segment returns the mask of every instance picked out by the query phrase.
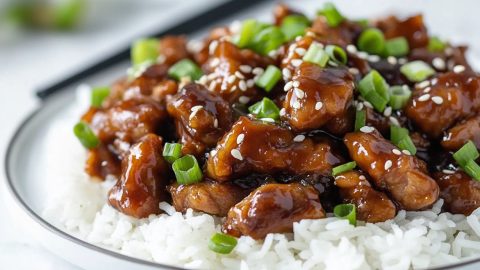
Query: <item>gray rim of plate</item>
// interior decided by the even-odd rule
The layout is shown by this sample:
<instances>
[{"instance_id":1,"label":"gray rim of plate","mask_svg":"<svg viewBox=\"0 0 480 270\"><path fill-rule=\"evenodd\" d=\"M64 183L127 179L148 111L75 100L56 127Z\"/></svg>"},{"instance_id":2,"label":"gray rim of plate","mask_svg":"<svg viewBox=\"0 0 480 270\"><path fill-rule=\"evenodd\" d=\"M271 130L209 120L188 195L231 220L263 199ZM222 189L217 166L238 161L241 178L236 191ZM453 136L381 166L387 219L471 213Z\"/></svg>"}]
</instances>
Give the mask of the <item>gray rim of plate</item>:
<instances>
[{"instance_id":1,"label":"gray rim of plate","mask_svg":"<svg viewBox=\"0 0 480 270\"><path fill-rule=\"evenodd\" d=\"M97 246L78 238L63 231L53 225L44 219L33 210L28 205L23 199L15 188L10 171L10 163L12 158L13 146L17 143L17 139L27 125L28 125L33 121L36 115L49 105L49 101L58 96L58 93L41 103L39 108L30 113L20 124L9 141L5 157L5 170L7 186L13 198L29 216L43 227L53 233L78 245L103 254L123 260L151 267L161 267L174 270L182 270L186 269L169 265L152 262L132 257ZM441 270L454 269L457 267L466 266L480 262L480 257L478 258L464 261L451 265L429 268L431 270Z\"/></svg>"}]
</instances>

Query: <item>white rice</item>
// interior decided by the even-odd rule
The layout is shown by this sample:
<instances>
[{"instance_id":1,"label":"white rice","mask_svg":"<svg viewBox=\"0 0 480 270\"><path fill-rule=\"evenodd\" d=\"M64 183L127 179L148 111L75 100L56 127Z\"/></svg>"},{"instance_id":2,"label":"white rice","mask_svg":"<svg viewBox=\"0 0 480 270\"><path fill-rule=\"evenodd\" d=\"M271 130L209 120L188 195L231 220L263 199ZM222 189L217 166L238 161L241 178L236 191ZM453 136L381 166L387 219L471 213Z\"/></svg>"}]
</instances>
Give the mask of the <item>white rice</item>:
<instances>
[{"instance_id":1,"label":"white rice","mask_svg":"<svg viewBox=\"0 0 480 270\"><path fill-rule=\"evenodd\" d=\"M468 217L439 212L444 201L439 200L431 210L418 212L400 211L394 220L375 224L359 222L356 227L343 220L332 217L316 220L304 220L294 224L294 232L290 234L269 234L264 241L256 241L249 237L241 237L235 250L230 255L219 255L207 249L209 238L220 229L221 219L190 210L183 214L176 212L172 206L162 202L160 206L167 214L152 215L148 218L140 220L123 215L106 204L106 194L115 179L109 179L102 183L92 181L83 171L84 151L71 133L71 127L77 119L68 119L82 111L84 107L80 105L67 114L50 136L52 141L50 160L52 168L47 183L53 191L43 215L61 229L94 244L140 259L195 269L378 269L400 270L405 269L417 269L454 263L480 254L480 209ZM56 162L61 162L63 168L53 167Z\"/></svg>"}]
</instances>

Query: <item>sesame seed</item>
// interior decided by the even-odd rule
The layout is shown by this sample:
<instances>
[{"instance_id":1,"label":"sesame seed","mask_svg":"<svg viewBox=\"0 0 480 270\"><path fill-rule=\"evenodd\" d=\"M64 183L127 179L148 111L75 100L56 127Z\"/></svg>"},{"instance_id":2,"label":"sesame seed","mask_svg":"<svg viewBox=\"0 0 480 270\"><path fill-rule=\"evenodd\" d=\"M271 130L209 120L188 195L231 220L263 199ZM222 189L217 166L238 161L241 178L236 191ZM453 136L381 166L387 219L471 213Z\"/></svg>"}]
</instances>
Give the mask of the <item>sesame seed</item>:
<instances>
[{"instance_id":1,"label":"sesame seed","mask_svg":"<svg viewBox=\"0 0 480 270\"><path fill-rule=\"evenodd\" d=\"M237 149L232 149L231 151L231 155L235 158L241 161L243 160L243 158L239 150Z\"/></svg>"},{"instance_id":2,"label":"sesame seed","mask_svg":"<svg viewBox=\"0 0 480 270\"><path fill-rule=\"evenodd\" d=\"M354 67L348 69L348 70L351 74L355 75L359 74L359 70L356 68L352 68Z\"/></svg>"},{"instance_id":3,"label":"sesame seed","mask_svg":"<svg viewBox=\"0 0 480 270\"><path fill-rule=\"evenodd\" d=\"M244 79L245 78L243 74L241 72L237 71L234 73L236 77L240 79Z\"/></svg>"},{"instance_id":4,"label":"sesame seed","mask_svg":"<svg viewBox=\"0 0 480 270\"><path fill-rule=\"evenodd\" d=\"M398 58L398 63L402 65L407 63L407 59L405 58L400 58L399 60Z\"/></svg>"},{"instance_id":5,"label":"sesame seed","mask_svg":"<svg viewBox=\"0 0 480 270\"><path fill-rule=\"evenodd\" d=\"M282 75L283 75L286 80L287 78L287 80L291 78L292 74L291 76L291 71L287 68L283 68L282 71Z\"/></svg>"},{"instance_id":6,"label":"sesame seed","mask_svg":"<svg viewBox=\"0 0 480 270\"><path fill-rule=\"evenodd\" d=\"M306 49L299 47L295 49L295 51L298 55L303 56L304 56L305 52L306 54Z\"/></svg>"},{"instance_id":7,"label":"sesame seed","mask_svg":"<svg viewBox=\"0 0 480 270\"><path fill-rule=\"evenodd\" d=\"M214 149L210 151L210 156L212 156L216 155L217 152L218 151Z\"/></svg>"},{"instance_id":8,"label":"sesame seed","mask_svg":"<svg viewBox=\"0 0 480 270\"><path fill-rule=\"evenodd\" d=\"M211 73L207 75L207 79L210 80L215 80L213 79L217 78L217 74L215 73Z\"/></svg>"},{"instance_id":9,"label":"sesame seed","mask_svg":"<svg viewBox=\"0 0 480 270\"><path fill-rule=\"evenodd\" d=\"M397 62L397 58L393 56L389 56L388 58L387 56L387 62L392 65L396 65L398 61Z\"/></svg>"},{"instance_id":10,"label":"sesame seed","mask_svg":"<svg viewBox=\"0 0 480 270\"><path fill-rule=\"evenodd\" d=\"M373 105L369 102L367 101L363 101L364 106L368 108L373 109Z\"/></svg>"},{"instance_id":11,"label":"sesame seed","mask_svg":"<svg viewBox=\"0 0 480 270\"><path fill-rule=\"evenodd\" d=\"M429 94L425 94L421 96L417 99L420 103L421 102L426 101L430 99L430 95Z\"/></svg>"},{"instance_id":12,"label":"sesame seed","mask_svg":"<svg viewBox=\"0 0 480 270\"><path fill-rule=\"evenodd\" d=\"M260 118L261 121L269 122L273 123L276 121L272 118Z\"/></svg>"},{"instance_id":13,"label":"sesame seed","mask_svg":"<svg viewBox=\"0 0 480 270\"><path fill-rule=\"evenodd\" d=\"M392 152L396 155L401 155L401 151L397 149L392 149Z\"/></svg>"},{"instance_id":14,"label":"sesame seed","mask_svg":"<svg viewBox=\"0 0 480 270\"><path fill-rule=\"evenodd\" d=\"M237 85L233 85L231 89L230 88L230 92L233 92L237 90Z\"/></svg>"},{"instance_id":15,"label":"sesame seed","mask_svg":"<svg viewBox=\"0 0 480 270\"><path fill-rule=\"evenodd\" d=\"M403 153L406 155L411 155L410 151L406 150L402 150L402 154Z\"/></svg>"},{"instance_id":16,"label":"sesame seed","mask_svg":"<svg viewBox=\"0 0 480 270\"><path fill-rule=\"evenodd\" d=\"M364 105L362 102L358 102L360 103L357 103L356 108L359 112L360 111L363 109Z\"/></svg>"},{"instance_id":17,"label":"sesame seed","mask_svg":"<svg viewBox=\"0 0 480 270\"><path fill-rule=\"evenodd\" d=\"M393 164L391 160L387 160L385 163L384 168L386 170L390 169L391 168Z\"/></svg>"},{"instance_id":18,"label":"sesame seed","mask_svg":"<svg viewBox=\"0 0 480 270\"><path fill-rule=\"evenodd\" d=\"M247 104L250 100L250 98L246 96L240 96L239 98L239 102L243 104Z\"/></svg>"},{"instance_id":19,"label":"sesame seed","mask_svg":"<svg viewBox=\"0 0 480 270\"><path fill-rule=\"evenodd\" d=\"M454 174L455 172L456 171L445 169L441 171L444 173L447 174Z\"/></svg>"},{"instance_id":20,"label":"sesame seed","mask_svg":"<svg viewBox=\"0 0 480 270\"><path fill-rule=\"evenodd\" d=\"M298 97L297 98L301 99L305 96L305 92L302 90L298 88L295 88L294 90L294 94Z\"/></svg>"},{"instance_id":21,"label":"sesame seed","mask_svg":"<svg viewBox=\"0 0 480 270\"><path fill-rule=\"evenodd\" d=\"M198 106L193 106L191 109L192 112L197 111L203 108L203 106L201 105L196 105Z\"/></svg>"},{"instance_id":22,"label":"sesame seed","mask_svg":"<svg viewBox=\"0 0 480 270\"><path fill-rule=\"evenodd\" d=\"M217 82L215 81L211 81L211 82L208 88L209 88L210 91L214 91L217 85Z\"/></svg>"},{"instance_id":23,"label":"sesame seed","mask_svg":"<svg viewBox=\"0 0 480 270\"><path fill-rule=\"evenodd\" d=\"M425 93L429 93L431 91L431 87L427 87L422 91Z\"/></svg>"},{"instance_id":24,"label":"sesame seed","mask_svg":"<svg viewBox=\"0 0 480 270\"><path fill-rule=\"evenodd\" d=\"M291 64L295 67L299 67L303 62L303 60L299 59L293 59L292 61L291 59Z\"/></svg>"},{"instance_id":25,"label":"sesame seed","mask_svg":"<svg viewBox=\"0 0 480 270\"><path fill-rule=\"evenodd\" d=\"M211 62L210 63L212 67L215 67L219 65L220 63L220 59L218 58L213 58Z\"/></svg>"},{"instance_id":26,"label":"sesame seed","mask_svg":"<svg viewBox=\"0 0 480 270\"><path fill-rule=\"evenodd\" d=\"M461 73L461 72L465 71L465 66L461 65L457 65L453 67L453 72L457 73Z\"/></svg>"},{"instance_id":27,"label":"sesame seed","mask_svg":"<svg viewBox=\"0 0 480 270\"><path fill-rule=\"evenodd\" d=\"M283 108L279 111L279 115L282 116L286 115L286 110L287 109Z\"/></svg>"},{"instance_id":28,"label":"sesame seed","mask_svg":"<svg viewBox=\"0 0 480 270\"><path fill-rule=\"evenodd\" d=\"M205 85L207 82L207 76L203 75L198 79L198 83L203 84Z\"/></svg>"},{"instance_id":29,"label":"sesame seed","mask_svg":"<svg viewBox=\"0 0 480 270\"><path fill-rule=\"evenodd\" d=\"M383 111L384 116L388 117L391 116L392 112L392 107L389 106L385 108L384 113Z\"/></svg>"},{"instance_id":30,"label":"sesame seed","mask_svg":"<svg viewBox=\"0 0 480 270\"><path fill-rule=\"evenodd\" d=\"M359 52L358 51L357 56L362 59L367 59L368 57L368 53L364 52Z\"/></svg>"},{"instance_id":31,"label":"sesame seed","mask_svg":"<svg viewBox=\"0 0 480 270\"><path fill-rule=\"evenodd\" d=\"M294 137L293 141L296 142L301 142L305 140L305 136L303 135L298 135Z\"/></svg>"},{"instance_id":32,"label":"sesame seed","mask_svg":"<svg viewBox=\"0 0 480 270\"><path fill-rule=\"evenodd\" d=\"M347 52L351 53L353 54L357 52L357 49L355 45L351 44L347 45L346 48Z\"/></svg>"},{"instance_id":33,"label":"sesame seed","mask_svg":"<svg viewBox=\"0 0 480 270\"><path fill-rule=\"evenodd\" d=\"M366 177L364 175L360 175L359 178L361 180L366 180Z\"/></svg>"},{"instance_id":34,"label":"sesame seed","mask_svg":"<svg viewBox=\"0 0 480 270\"><path fill-rule=\"evenodd\" d=\"M434 96L431 98L434 103L438 105L442 104L443 102L443 98L439 96Z\"/></svg>"},{"instance_id":35,"label":"sesame seed","mask_svg":"<svg viewBox=\"0 0 480 270\"><path fill-rule=\"evenodd\" d=\"M390 116L389 118L389 122L393 125L398 126L400 126L400 124L397 118Z\"/></svg>"},{"instance_id":36,"label":"sesame seed","mask_svg":"<svg viewBox=\"0 0 480 270\"><path fill-rule=\"evenodd\" d=\"M255 82L253 79L249 79L251 80L247 80L246 83L247 87L250 88L254 86Z\"/></svg>"},{"instance_id":37,"label":"sesame seed","mask_svg":"<svg viewBox=\"0 0 480 270\"><path fill-rule=\"evenodd\" d=\"M302 39L302 35L301 37L300 35L296 37L295 40L296 41L298 42L299 41Z\"/></svg>"},{"instance_id":38,"label":"sesame seed","mask_svg":"<svg viewBox=\"0 0 480 270\"><path fill-rule=\"evenodd\" d=\"M377 55L370 55L367 57L368 61L373 62L378 62L380 59L381 58Z\"/></svg>"},{"instance_id":39,"label":"sesame seed","mask_svg":"<svg viewBox=\"0 0 480 270\"><path fill-rule=\"evenodd\" d=\"M269 57L274 58L276 57L278 52L276 51L278 50L271 50L271 51L267 53Z\"/></svg>"},{"instance_id":40,"label":"sesame seed","mask_svg":"<svg viewBox=\"0 0 480 270\"><path fill-rule=\"evenodd\" d=\"M241 144L243 142L245 135L242 133L238 135L236 140L237 144Z\"/></svg>"},{"instance_id":41,"label":"sesame seed","mask_svg":"<svg viewBox=\"0 0 480 270\"><path fill-rule=\"evenodd\" d=\"M258 75L262 74L264 71L264 69L259 67L257 67L253 69L252 72L253 74Z\"/></svg>"},{"instance_id":42,"label":"sesame seed","mask_svg":"<svg viewBox=\"0 0 480 270\"><path fill-rule=\"evenodd\" d=\"M236 79L237 78L233 75L231 75L227 78L227 82L229 83L233 83Z\"/></svg>"},{"instance_id":43,"label":"sesame seed","mask_svg":"<svg viewBox=\"0 0 480 270\"><path fill-rule=\"evenodd\" d=\"M436 57L432 60L432 63L433 67L434 67L439 70L444 70L446 66L446 65L445 61L442 58Z\"/></svg>"},{"instance_id":44,"label":"sesame seed","mask_svg":"<svg viewBox=\"0 0 480 270\"><path fill-rule=\"evenodd\" d=\"M299 101L296 100L292 105L293 108L295 109L299 109L301 106L299 102Z\"/></svg>"},{"instance_id":45,"label":"sesame seed","mask_svg":"<svg viewBox=\"0 0 480 270\"><path fill-rule=\"evenodd\" d=\"M241 91L246 91L247 89L247 85L245 81L243 80L241 80L238 85Z\"/></svg>"},{"instance_id":46,"label":"sesame seed","mask_svg":"<svg viewBox=\"0 0 480 270\"><path fill-rule=\"evenodd\" d=\"M319 101L317 102L316 102L315 106L315 110L319 110L323 107L323 103Z\"/></svg>"},{"instance_id":47,"label":"sesame seed","mask_svg":"<svg viewBox=\"0 0 480 270\"><path fill-rule=\"evenodd\" d=\"M178 100L173 103L175 107L179 107L184 101L183 99L180 99Z\"/></svg>"},{"instance_id":48,"label":"sesame seed","mask_svg":"<svg viewBox=\"0 0 480 270\"><path fill-rule=\"evenodd\" d=\"M313 37L315 37L315 33L314 33L310 31L309 30L306 34L306 36Z\"/></svg>"},{"instance_id":49,"label":"sesame seed","mask_svg":"<svg viewBox=\"0 0 480 270\"><path fill-rule=\"evenodd\" d=\"M214 125L214 128L218 128L218 119L215 118L213 125Z\"/></svg>"},{"instance_id":50,"label":"sesame seed","mask_svg":"<svg viewBox=\"0 0 480 270\"><path fill-rule=\"evenodd\" d=\"M294 82L290 81L286 83L284 87L284 91L288 91L293 87L293 83Z\"/></svg>"},{"instance_id":51,"label":"sesame seed","mask_svg":"<svg viewBox=\"0 0 480 270\"><path fill-rule=\"evenodd\" d=\"M239 67L240 71L242 71L244 73L251 73L252 69L252 67L248 65L240 65Z\"/></svg>"},{"instance_id":52,"label":"sesame seed","mask_svg":"<svg viewBox=\"0 0 480 270\"><path fill-rule=\"evenodd\" d=\"M438 81L438 78L433 78L431 81L431 85L433 86L434 84L435 86Z\"/></svg>"},{"instance_id":53,"label":"sesame seed","mask_svg":"<svg viewBox=\"0 0 480 270\"><path fill-rule=\"evenodd\" d=\"M211 42L209 46L209 54L214 54L215 50L216 49L218 45L218 41L215 40Z\"/></svg>"},{"instance_id":54,"label":"sesame seed","mask_svg":"<svg viewBox=\"0 0 480 270\"><path fill-rule=\"evenodd\" d=\"M370 133L374 131L374 128L369 126L364 126L360 128L360 131L364 133Z\"/></svg>"},{"instance_id":55,"label":"sesame seed","mask_svg":"<svg viewBox=\"0 0 480 270\"><path fill-rule=\"evenodd\" d=\"M298 81L293 81L292 84L293 87L298 88L300 86L300 82Z\"/></svg>"},{"instance_id":56,"label":"sesame seed","mask_svg":"<svg viewBox=\"0 0 480 270\"><path fill-rule=\"evenodd\" d=\"M448 56L451 56L453 53L453 49L451 47L447 47L445 50L445 54Z\"/></svg>"},{"instance_id":57,"label":"sesame seed","mask_svg":"<svg viewBox=\"0 0 480 270\"><path fill-rule=\"evenodd\" d=\"M416 84L416 87L419 88L424 88L429 86L430 85L430 81L426 80L421 82Z\"/></svg>"}]
</instances>

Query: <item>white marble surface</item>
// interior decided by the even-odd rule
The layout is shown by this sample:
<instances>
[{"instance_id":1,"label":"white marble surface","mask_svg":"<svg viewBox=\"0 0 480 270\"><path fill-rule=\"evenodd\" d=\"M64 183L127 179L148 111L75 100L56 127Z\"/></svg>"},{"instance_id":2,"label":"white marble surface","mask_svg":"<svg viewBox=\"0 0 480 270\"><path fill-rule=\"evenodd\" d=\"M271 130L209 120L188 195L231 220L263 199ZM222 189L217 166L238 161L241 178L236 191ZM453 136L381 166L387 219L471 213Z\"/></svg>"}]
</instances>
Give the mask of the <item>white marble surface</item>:
<instances>
[{"instance_id":1,"label":"white marble surface","mask_svg":"<svg viewBox=\"0 0 480 270\"><path fill-rule=\"evenodd\" d=\"M94 5L91 18L80 31L72 33L30 33L13 37L0 26L0 154L3 158L8 140L16 127L25 116L39 104L34 95L34 90L38 87L88 65L99 56L128 44L133 37L140 36L164 25L175 22L174 18L183 10L194 11L220 0L177 0L173 1L161 0L91 0ZM358 17L381 14L385 12L397 12L404 14L421 11L426 14L426 21L432 33L451 38L456 42L468 42L472 49L470 55L477 69L480 69L480 18L477 13L480 8L480 2L475 0L460 0L456 1L444 0L427 1L413 0L397 1L341 0L335 1L346 14ZM25 234L12 222L6 207L0 207L0 255L1 269L78 269L65 261L49 253ZM0 201L2 206L9 205L3 203L5 196L3 161L0 177ZM319 6L321 1L304 0L287 1L295 5ZM134 2L136 8L131 8ZM316 9L306 9L312 11Z\"/></svg>"}]
</instances>

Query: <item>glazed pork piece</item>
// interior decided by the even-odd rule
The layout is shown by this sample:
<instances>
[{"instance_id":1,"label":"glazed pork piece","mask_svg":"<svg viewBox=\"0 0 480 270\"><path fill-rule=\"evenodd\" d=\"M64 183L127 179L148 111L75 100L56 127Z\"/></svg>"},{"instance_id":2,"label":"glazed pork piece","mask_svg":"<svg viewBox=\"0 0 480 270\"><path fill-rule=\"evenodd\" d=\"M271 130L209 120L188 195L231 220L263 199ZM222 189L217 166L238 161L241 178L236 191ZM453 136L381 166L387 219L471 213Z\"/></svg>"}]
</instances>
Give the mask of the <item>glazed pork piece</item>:
<instances>
[{"instance_id":1,"label":"glazed pork piece","mask_svg":"<svg viewBox=\"0 0 480 270\"><path fill-rule=\"evenodd\" d=\"M283 106L285 110L285 115L281 118L287 121L296 131L305 131L322 128L325 125L339 125L339 119L348 114L348 109L352 106L352 102L354 85L352 76L345 68L321 68L320 66L306 62L300 65L291 81L287 83L286 89L288 90ZM351 121L342 125L339 131L347 131L353 129L353 122Z\"/></svg>"},{"instance_id":2,"label":"glazed pork piece","mask_svg":"<svg viewBox=\"0 0 480 270\"><path fill-rule=\"evenodd\" d=\"M426 47L429 41L429 37L425 26L423 22L423 15L416 15L402 20L401 20L394 16L391 16L382 20L380 20L376 23L378 28L384 33L386 39L391 39L397 37L405 37L407 40L410 48L419 48Z\"/></svg>"},{"instance_id":3,"label":"glazed pork piece","mask_svg":"<svg viewBox=\"0 0 480 270\"><path fill-rule=\"evenodd\" d=\"M388 197L385 193L375 190L370 184L365 175L358 171L348 171L335 177L335 183L339 188L340 195L345 203L351 203L355 205L357 210L357 219L362 221L374 223L381 222L394 218L396 214L396 209L395 205Z\"/></svg>"},{"instance_id":4,"label":"glazed pork piece","mask_svg":"<svg viewBox=\"0 0 480 270\"><path fill-rule=\"evenodd\" d=\"M480 182L473 179L465 173L460 171L457 171L452 173L438 172L434 174L434 176L440 188L440 196L444 201L444 209L449 212L456 214L460 214L469 215L480 206Z\"/></svg>"},{"instance_id":5,"label":"glazed pork piece","mask_svg":"<svg viewBox=\"0 0 480 270\"><path fill-rule=\"evenodd\" d=\"M456 151L459 149L470 140L480 149L480 115L478 115L467 119L457 124L453 127L446 131L446 133L443 137L441 143L442 147L450 151Z\"/></svg>"},{"instance_id":6,"label":"glazed pork piece","mask_svg":"<svg viewBox=\"0 0 480 270\"><path fill-rule=\"evenodd\" d=\"M223 134L228 131L233 123L233 114L230 105L220 97L217 93L208 91L203 85L197 84L188 84L182 88L179 92L168 100L167 107L169 115L175 119L176 132L183 146L182 149L183 154L192 154L198 156L202 156L208 148L214 147Z\"/></svg>"},{"instance_id":7,"label":"glazed pork piece","mask_svg":"<svg viewBox=\"0 0 480 270\"><path fill-rule=\"evenodd\" d=\"M269 233L280 233L291 232L293 228L293 223L305 219L317 219L325 217L325 213L319 200L319 195L313 187L309 186L304 186L297 183L291 184L267 184L260 187L255 190L248 196L230 210L224 223L221 229L226 233L238 237L242 235L247 235L255 239L262 239Z\"/></svg>"},{"instance_id":8,"label":"glazed pork piece","mask_svg":"<svg viewBox=\"0 0 480 270\"><path fill-rule=\"evenodd\" d=\"M192 185L185 185L173 184L168 188L173 200L173 205L177 211L184 212L189 208L193 209L193 210L219 216L226 216L231 207L232 207L248 195L250 190L241 188L239 186L229 183L218 183L220 182L206 180Z\"/></svg>"},{"instance_id":9,"label":"glazed pork piece","mask_svg":"<svg viewBox=\"0 0 480 270\"><path fill-rule=\"evenodd\" d=\"M89 150L87 155L87 159L85 165L85 172L92 177L102 180L106 178L109 175L119 177L121 172L121 161L118 155L114 154L112 150L111 152L106 145L101 144L97 147Z\"/></svg>"},{"instance_id":10,"label":"glazed pork piece","mask_svg":"<svg viewBox=\"0 0 480 270\"><path fill-rule=\"evenodd\" d=\"M433 139L440 137L444 131L451 127L459 121L463 119L476 114L480 108L480 81L478 76L474 73L465 71L460 73L450 72L441 74L429 81L429 85L424 87L417 87L413 92L410 100L405 109L406 116L422 131L428 135Z\"/></svg>"},{"instance_id":11,"label":"glazed pork piece","mask_svg":"<svg viewBox=\"0 0 480 270\"><path fill-rule=\"evenodd\" d=\"M425 164L414 156L400 151L397 147L382 137L378 131L370 127L366 127L368 132L357 132L349 133L345 136L344 141L352 158L362 170L368 173L372 179L376 187L387 192L399 205L402 209L409 210L416 210L423 209L430 206L437 200L439 192L438 184L427 174Z\"/></svg>"},{"instance_id":12,"label":"glazed pork piece","mask_svg":"<svg viewBox=\"0 0 480 270\"><path fill-rule=\"evenodd\" d=\"M121 177L109 192L108 199L110 205L126 215L141 218L147 217L151 214L157 214L160 212L159 205L160 202L169 200L169 195L165 187L169 184L170 171L167 163L162 156L163 144L161 137L153 134L147 134L137 143L130 148L127 158L122 161L122 173Z\"/></svg>"},{"instance_id":13,"label":"glazed pork piece","mask_svg":"<svg viewBox=\"0 0 480 270\"><path fill-rule=\"evenodd\" d=\"M289 130L270 123L250 119L242 116L233 126L229 132L225 134L207 160L207 175L213 179L221 182L241 177L253 173L273 174L278 173L294 174L314 173L330 175L332 167L340 163L343 159L335 151L329 141L315 142L311 139L301 135L296 136Z\"/></svg>"}]
</instances>

